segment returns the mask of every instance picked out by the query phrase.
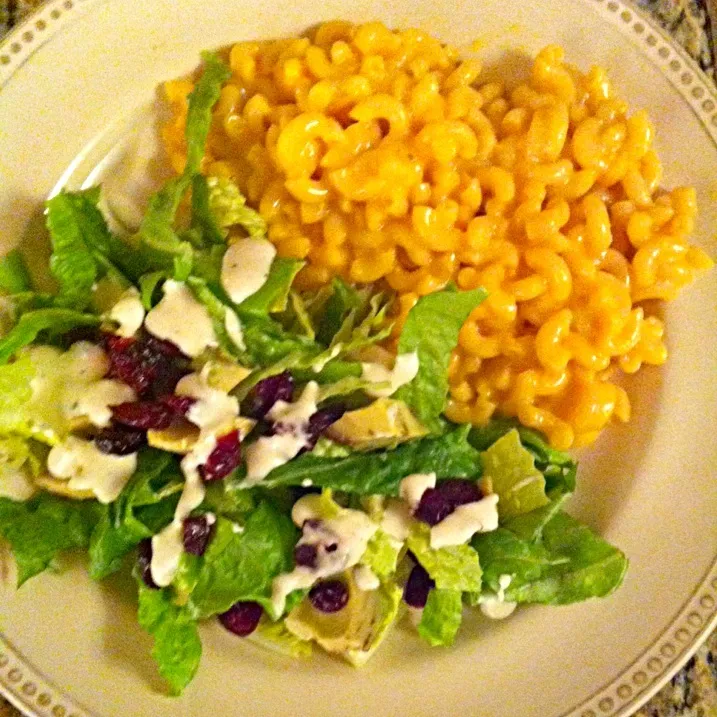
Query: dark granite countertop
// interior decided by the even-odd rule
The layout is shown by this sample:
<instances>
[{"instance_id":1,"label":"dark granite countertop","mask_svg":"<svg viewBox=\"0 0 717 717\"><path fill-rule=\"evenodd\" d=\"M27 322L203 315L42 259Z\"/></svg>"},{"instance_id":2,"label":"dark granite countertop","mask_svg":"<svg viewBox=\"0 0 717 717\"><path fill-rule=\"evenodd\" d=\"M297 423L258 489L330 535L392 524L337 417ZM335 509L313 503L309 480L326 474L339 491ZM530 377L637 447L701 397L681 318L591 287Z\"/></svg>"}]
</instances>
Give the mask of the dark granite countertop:
<instances>
[{"instance_id":1,"label":"dark granite countertop","mask_svg":"<svg viewBox=\"0 0 717 717\"><path fill-rule=\"evenodd\" d=\"M655 697L635 713L634 717L717 717L717 630L687 663ZM676 39L698 63L707 74L717 81L717 72L713 39L717 27L713 28L712 22L717 22L717 4L712 6L712 19L710 15L710 0L637 0L637 4L652 14ZM0 37L27 13L44 0L0 0ZM19 717L19 713L0 696L0 717Z\"/></svg>"}]
</instances>

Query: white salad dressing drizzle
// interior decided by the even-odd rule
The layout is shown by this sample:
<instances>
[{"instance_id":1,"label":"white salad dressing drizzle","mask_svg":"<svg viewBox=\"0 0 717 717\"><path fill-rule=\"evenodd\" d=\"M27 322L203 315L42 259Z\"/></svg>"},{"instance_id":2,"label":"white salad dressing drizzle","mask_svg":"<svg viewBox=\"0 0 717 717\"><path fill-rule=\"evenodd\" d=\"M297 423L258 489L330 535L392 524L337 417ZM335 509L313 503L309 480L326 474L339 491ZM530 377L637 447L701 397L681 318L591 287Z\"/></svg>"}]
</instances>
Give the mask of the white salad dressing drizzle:
<instances>
[{"instance_id":1,"label":"white salad dressing drizzle","mask_svg":"<svg viewBox=\"0 0 717 717\"><path fill-rule=\"evenodd\" d=\"M206 309L194 296L191 291L184 283L168 279L163 285L163 297L157 306L150 310L145 319L145 327L147 331L158 338L172 342L186 355L192 358L199 356L206 348L218 346L218 344L211 317Z\"/></svg>"},{"instance_id":2,"label":"white salad dressing drizzle","mask_svg":"<svg viewBox=\"0 0 717 717\"><path fill-rule=\"evenodd\" d=\"M202 503L205 495L205 486L198 469L207 461L216 446L217 436L229 430L239 413L239 404L236 398L208 385L207 378L208 371L186 375L178 383L176 389L178 395L189 396L197 400L186 413L186 418L200 428L200 435L191 451L185 455L180 464L186 481L171 524L152 538L152 556L150 567L152 578L156 584L162 587L169 585L177 571L183 552L183 524L187 516Z\"/></svg>"},{"instance_id":3,"label":"white salad dressing drizzle","mask_svg":"<svg viewBox=\"0 0 717 717\"><path fill-rule=\"evenodd\" d=\"M12 459L0 447L0 460L3 464L3 469L0 473L0 497L4 497L19 502L28 500L34 495L37 489L34 483L24 469L23 465L13 464Z\"/></svg>"},{"instance_id":4,"label":"white salad dressing drizzle","mask_svg":"<svg viewBox=\"0 0 717 717\"><path fill-rule=\"evenodd\" d=\"M66 413L68 418L86 416L94 426L102 428L106 427L110 424L112 416L111 407L127 402L133 402L137 400L136 394L133 389L120 381L109 379L104 379L90 384L83 388L67 408Z\"/></svg>"},{"instance_id":5,"label":"white salad dressing drizzle","mask_svg":"<svg viewBox=\"0 0 717 717\"><path fill-rule=\"evenodd\" d=\"M405 501L396 499L389 499L386 503L380 525L382 530L391 538L402 543L407 539L411 531L413 519L410 507Z\"/></svg>"},{"instance_id":6,"label":"white salad dressing drizzle","mask_svg":"<svg viewBox=\"0 0 717 717\"><path fill-rule=\"evenodd\" d=\"M117 322L118 326L115 332L119 336L127 338L133 337L142 326L145 316L145 309L140 299L140 295L138 291L135 287L130 287L121 296L111 309L109 313L109 318L113 321Z\"/></svg>"},{"instance_id":7,"label":"white salad dressing drizzle","mask_svg":"<svg viewBox=\"0 0 717 717\"><path fill-rule=\"evenodd\" d=\"M223 258L220 278L222 286L234 303L239 304L247 298L257 292L267 280L276 252L274 245L266 239L249 237L232 243L227 249Z\"/></svg>"},{"instance_id":8,"label":"white salad dressing drizzle","mask_svg":"<svg viewBox=\"0 0 717 717\"><path fill-rule=\"evenodd\" d=\"M505 592L512 582L512 577L509 575L499 575L499 589L495 596L489 596L481 599L480 604L480 608L483 614L492 619L504 619L511 615L517 607L517 603L505 600Z\"/></svg>"},{"instance_id":9,"label":"white salad dressing drizzle","mask_svg":"<svg viewBox=\"0 0 717 717\"><path fill-rule=\"evenodd\" d=\"M228 335L231 340L237 348L243 351L246 347L243 336L243 330L239 319L236 313L232 309L226 308L224 324Z\"/></svg>"},{"instance_id":10,"label":"white salad dressing drizzle","mask_svg":"<svg viewBox=\"0 0 717 717\"><path fill-rule=\"evenodd\" d=\"M498 528L498 513L497 508L498 494L490 494L480 500L458 506L452 513L431 528L430 537L430 545L432 549L465 544L476 532L488 532Z\"/></svg>"},{"instance_id":11,"label":"white salad dressing drizzle","mask_svg":"<svg viewBox=\"0 0 717 717\"><path fill-rule=\"evenodd\" d=\"M327 519L316 509L315 495L299 499L292 510L292 518L298 526L303 526L299 545L314 545L317 549L316 567L297 566L293 571L279 575L274 580L272 586L272 606L276 614L281 614L284 609L287 596L295 590L309 588L318 580L341 572L357 565L364 553L369 541L379 527L362 511L341 508L337 516ZM315 526L305 522L314 520L320 521ZM332 550L326 550L327 546L332 546Z\"/></svg>"},{"instance_id":12,"label":"white salad dressing drizzle","mask_svg":"<svg viewBox=\"0 0 717 717\"><path fill-rule=\"evenodd\" d=\"M121 456L102 453L93 443L71 435L50 450L47 461L48 472L57 479L68 480L68 489L82 491L89 490L95 495L100 503L107 504L116 499L136 469L137 463L137 453Z\"/></svg>"},{"instance_id":13,"label":"white salad dressing drizzle","mask_svg":"<svg viewBox=\"0 0 717 717\"><path fill-rule=\"evenodd\" d=\"M380 580L375 574L367 565L359 564L354 569L354 579L356 586L359 590L367 592L378 589L380 586Z\"/></svg>"},{"instance_id":14,"label":"white salad dressing drizzle","mask_svg":"<svg viewBox=\"0 0 717 717\"><path fill-rule=\"evenodd\" d=\"M434 488L436 484L436 473L418 474L412 474L405 477L401 480L399 487L399 496L408 503L411 510L415 510L418 506L425 491L430 488Z\"/></svg>"},{"instance_id":15,"label":"white salad dressing drizzle","mask_svg":"<svg viewBox=\"0 0 717 717\"><path fill-rule=\"evenodd\" d=\"M307 437L306 430L311 415L316 412L320 389L317 383L312 381L307 384L298 400L293 403L278 400L267 416L275 423L282 425L282 432L271 436L263 436L247 447L245 452L247 468L246 485L254 485L259 482L274 469L293 459L306 444Z\"/></svg>"},{"instance_id":16,"label":"white salad dressing drizzle","mask_svg":"<svg viewBox=\"0 0 717 717\"><path fill-rule=\"evenodd\" d=\"M387 388L366 388L366 393L375 397L384 397L391 396L399 388L413 380L419 371L419 360L417 352L396 355L393 369L388 369L380 363L362 363L362 379L371 383L388 383Z\"/></svg>"}]
</instances>

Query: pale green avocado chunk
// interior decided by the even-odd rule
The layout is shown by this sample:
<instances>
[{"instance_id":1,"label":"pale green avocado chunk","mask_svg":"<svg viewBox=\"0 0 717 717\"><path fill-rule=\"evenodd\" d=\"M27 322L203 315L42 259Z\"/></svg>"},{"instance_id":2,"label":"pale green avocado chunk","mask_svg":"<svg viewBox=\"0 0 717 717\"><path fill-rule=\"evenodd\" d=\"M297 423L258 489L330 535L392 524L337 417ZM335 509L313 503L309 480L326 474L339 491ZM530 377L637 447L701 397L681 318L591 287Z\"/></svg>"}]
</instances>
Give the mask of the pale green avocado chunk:
<instances>
[{"instance_id":1,"label":"pale green avocado chunk","mask_svg":"<svg viewBox=\"0 0 717 717\"><path fill-rule=\"evenodd\" d=\"M327 436L333 440L358 450L371 450L394 447L400 443L426 435L428 431L415 417L404 402L389 398L380 398L363 408L347 412L327 430Z\"/></svg>"},{"instance_id":2,"label":"pale green avocado chunk","mask_svg":"<svg viewBox=\"0 0 717 717\"><path fill-rule=\"evenodd\" d=\"M289 613L285 620L286 629L300 639L315 642L328 652L340 656L356 667L363 666L382 642L395 619L400 605L401 589L391 584L383 584L377 590L366 591L358 590L352 573L349 569L341 577L348 587L349 597L347 605L337 613L323 613L315 608L307 597Z\"/></svg>"}]
</instances>

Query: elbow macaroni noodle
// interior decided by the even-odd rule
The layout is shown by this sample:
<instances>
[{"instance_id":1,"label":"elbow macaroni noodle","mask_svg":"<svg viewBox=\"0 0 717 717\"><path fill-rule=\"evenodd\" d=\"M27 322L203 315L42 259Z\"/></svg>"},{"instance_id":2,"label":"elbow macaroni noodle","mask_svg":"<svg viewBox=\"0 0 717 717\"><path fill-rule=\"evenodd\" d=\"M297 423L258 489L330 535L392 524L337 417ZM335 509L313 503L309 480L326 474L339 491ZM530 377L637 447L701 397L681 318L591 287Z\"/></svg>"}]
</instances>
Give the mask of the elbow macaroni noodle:
<instances>
[{"instance_id":1,"label":"elbow macaroni noodle","mask_svg":"<svg viewBox=\"0 0 717 717\"><path fill-rule=\"evenodd\" d=\"M450 369L451 393L446 415L458 422L486 423L494 413L512 416L546 434L559 449L591 442L611 419L628 421L631 407L626 392L610 379L616 369L627 373L666 361L662 322L642 302L651 299L670 300L712 261L703 251L687 243L697 212L693 188L660 189L661 163L651 147L655 131L644 110L633 113L614 94L604 70L595 66L584 75L564 62L561 48L549 45L536 56L529 79L511 90L496 82L480 82L481 65L419 30L391 31L379 23L328 22L307 37L235 44L228 55L233 74L216 108L203 171L232 178L267 221L269 237L280 254L308 261L298 278L300 288L318 287L338 275L354 283L384 282L397 292L396 333L417 299L454 281L461 290L484 286L490 294L463 326ZM165 86L175 117L162 133L174 167L180 172L186 159L183 135L190 81L174 81Z\"/></svg>"}]
</instances>

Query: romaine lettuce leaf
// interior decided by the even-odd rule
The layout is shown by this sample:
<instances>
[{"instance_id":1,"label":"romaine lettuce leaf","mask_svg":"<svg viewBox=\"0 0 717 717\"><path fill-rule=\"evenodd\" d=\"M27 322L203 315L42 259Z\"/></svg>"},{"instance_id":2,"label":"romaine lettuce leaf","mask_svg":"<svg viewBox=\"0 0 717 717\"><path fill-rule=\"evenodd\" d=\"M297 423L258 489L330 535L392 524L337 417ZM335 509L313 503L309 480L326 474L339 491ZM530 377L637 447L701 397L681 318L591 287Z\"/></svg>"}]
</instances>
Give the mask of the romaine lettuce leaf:
<instances>
[{"instance_id":1,"label":"romaine lettuce leaf","mask_svg":"<svg viewBox=\"0 0 717 717\"><path fill-rule=\"evenodd\" d=\"M0 260L0 291L10 294L17 294L23 292L28 292L32 290L32 283L23 257L21 253L18 249L13 249Z\"/></svg>"},{"instance_id":2,"label":"romaine lettuce leaf","mask_svg":"<svg viewBox=\"0 0 717 717\"><path fill-rule=\"evenodd\" d=\"M70 549L87 547L92 532L102 511L97 501L75 501L44 493L40 493L26 502L16 502L7 498L0 498L0 535L9 542L18 567L18 587L48 567L59 553Z\"/></svg>"},{"instance_id":3,"label":"romaine lettuce leaf","mask_svg":"<svg viewBox=\"0 0 717 717\"><path fill-rule=\"evenodd\" d=\"M480 455L467 441L468 427L460 427L438 437L430 437L405 443L393 450L368 453L354 453L344 458L320 458L307 453L273 470L260 484L267 489L283 485L301 486L304 481L311 480L313 486L362 495L398 495L400 481L408 474L434 472L440 477L477 477L481 472ZM245 472L240 469L235 479L241 481Z\"/></svg>"},{"instance_id":4,"label":"romaine lettuce leaf","mask_svg":"<svg viewBox=\"0 0 717 717\"><path fill-rule=\"evenodd\" d=\"M448 390L448 370L450 357L457 343L460 329L470 314L487 296L483 289L461 292L448 288L441 291L421 297L409 313L399 339L398 354L418 352L419 370L415 378L397 391L394 397L404 401L423 424L435 430L440 430L438 418L444 409Z\"/></svg>"},{"instance_id":5,"label":"romaine lettuce leaf","mask_svg":"<svg viewBox=\"0 0 717 717\"><path fill-rule=\"evenodd\" d=\"M296 276L306 262L300 260L280 257L274 259L267 279L260 289L243 301L239 306L240 313L254 313L263 315L283 311L286 307L291 286Z\"/></svg>"},{"instance_id":6,"label":"romaine lettuce leaf","mask_svg":"<svg viewBox=\"0 0 717 717\"><path fill-rule=\"evenodd\" d=\"M484 477L491 480L492 489L499 497L498 510L501 520L523 514L548 504L549 500L545 492L545 479L542 473L535 468L533 455L522 444L517 430L511 430L500 438L481 454L483 459Z\"/></svg>"},{"instance_id":7,"label":"romaine lettuce leaf","mask_svg":"<svg viewBox=\"0 0 717 717\"><path fill-rule=\"evenodd\" d=\"M318 322L317 340L324 345L329 345L341 327L348 314L353 310L359 309L365 302L364 294L348 284L340 278L336 277L332 281L331 285L332 293L323 308L323 313Z\"/></svg>"},{"instance_id":8,"label":"romaine lettuce leaf","mask_svg":"<svg viewBox=\"0 0 717 717\"><path fill-rule=\"evenodd\" d=\"M296 658L305 658L312 655L312 643L296 636L287 629L283 620L273 622L263 618L254 632L247 637L248 640L265 648Z\"/></svg>"},{"instance_id":9,"label":"romaine lettuce leaf","mask_svg":"<svg viewBox=\"0 0 717 717\"><path fill-rule=\"evenodd\" d=\"M251 237L265 237L267 228L265 221L258 212L246 206L246 200L235 183L226 177L210 176L207 180L207 205L218 227L223 230L235 226L241 226ZM229 232L223 231L221 235L225 236Z\"/></svg>"},{"instance_id":10,"label":"romaine lettuce leaf","mask_svg":"<svg viewBox=\"0 0 717 717\"><path fill-rule=\"evenodd\" d=\"M435 583L439 589L473 592L480 591L482 582L482 570L479 556L475 549L468 545L451 546L438 549L430 548L429 529L422 526L408 537L407 546Z\"/></svg>"},{"instance_id":11,"label":"romaine lettuce leaf","mask_svg":"<svg viewBox=\"0 0 717 717\"><path fill-rule=\"evenodd\" d=\"M395 574L401 547L396 545L396 541L392 539L383 530L379 529L371 538L363 555L360 560L360 563L369 567L376 576L381 579L385 579Z\"/></svg>"},{"instance_id":12,"label":"romaine lettuce leaf","mask_svg":"<svg viewBox=\"0 0 717 717\"><path fill-rule=\"evenodd\" d=\"M196 174L192 181L191 210L191 222L190 227L199 237L198 245L216 244L226 246L226 233L219 221L216 211L213 211L210 201L210 191L207 178L200 174Z\"/></svg>"},{"instance_id":13,"label":"romaine lettuce leaf","mask_svg":"<svg viewBox=\"0 0 717 717\"><path fill-rule=\"evenodd\" d=\"M435 588L430 591L417 628L419 634L430 646L448 646L452 645L461 623L462 617L462 596L460 591L448 589Z\"/></svg>"},{"instance_id":14,"label":"romaine lettuce leaf","mask_svg":"<svg viewBox=\"0 0 717 717\"><path fill-rule=\"evenodd\" d=\"M100 317L68 309L56 308L47 308L28 312L22 315L16 325L0 341L0 365L5 364L20 349L36 340L39 334L45 331L52 335L57 336L79 326L92 326L100 324Z\"/></svg>"},{"instance_id":15,"label":"romaine lettuce leaf","mask_svg":"<svg viewBox=\"0 0 717 717\"><path fill-rule=\"evenodd\" d=\"M470 436L471 443L479 450L484 451L513 428L518 431L522 443L533 455L535 459L535 466L543 473L546 483L546 491L551 499L574 492L575 488L577 469L577 463L568 453L552 448L542 434L532 429L522 426L516 419L502 418L493 418L486 426L474 427Z\"/></svg>"},{"instance_id":16,"label":"romaine lettuce leaf","mask_svg":"<svg viewBox=\"0 0 717 717\"><path fill-rule=\"evenodd\" d=\"M492 591L497 593L500 575L511 575L511 582L505 594L507 600L517 602L534 602L548 604L566 604L611 594L621 583L629 563L623 553L596 535L587 527L560 510L551 516L547 507L539 509L533 519L528 521L530 514L519 516L494 532L475 535L471 543L479 553L484 570L484 585ZM536 538L536 532L537 525L541 527Z\"/></svg>"},{"instance_id":17,"label":"romaine lettuce leaf","mask_svg":"<svg viewBox=\"0 0 717 717\"><path fill-rule=\"evenodd\" d=\"M97 581L120 569L123 557L142 540L155 534L170 523L184 482L175 460L170 454L152 449L143 449L138 456L137 468L118 498L112 503L103 507L103 513L92 534L89 547L91 577Z\"/></svg>"},{"instance_id":18,"label":"romaine lettuce leaf","mask_svg":"<svg viewBox=\"0 0 717 717\"><path fill-rule=\"evenodd\" d=\"M171 591L167 589L160 590L150 589L139 579L139 600L138 619L141 627L154 638L154 646L152 652L160 673L167 682L172 695L179 695L193 678L198 668L202 652L202 648L196 623L187 610L174 604L172 600Z\"/></svg>"},{"instance_id":19,"label":"romaine lettuce leaf","mask_svg":"<svg viewBox=\"0 0 717 717\"><path fill-rule=\"evenodd\" d=\"M271 585L274 578L280 573L290 570L293 564L293 549L297 539L297 530L289 518L280 512L268 502L262 502L249 516L241 532L236 532L231 521L218 517L214 536L203 556L196 585L189 598L188 604L193 614L202 618L225 612L237 601L257 601L270 610Z\"/></svg>"}]
</instances>

